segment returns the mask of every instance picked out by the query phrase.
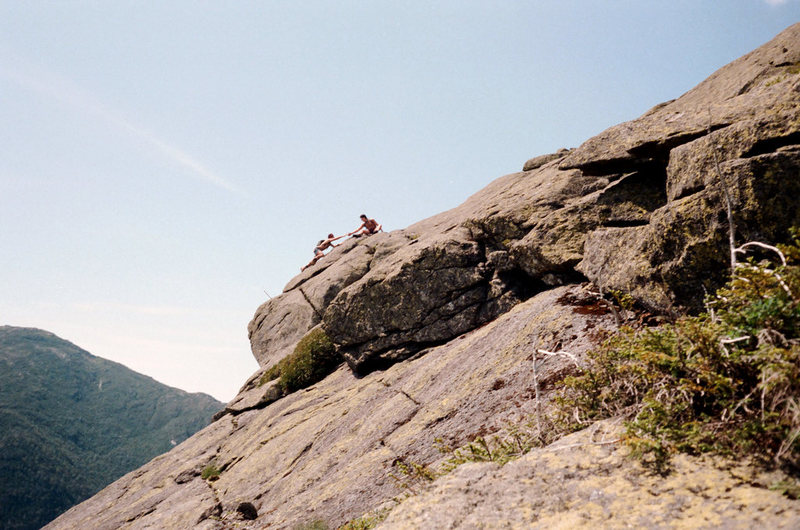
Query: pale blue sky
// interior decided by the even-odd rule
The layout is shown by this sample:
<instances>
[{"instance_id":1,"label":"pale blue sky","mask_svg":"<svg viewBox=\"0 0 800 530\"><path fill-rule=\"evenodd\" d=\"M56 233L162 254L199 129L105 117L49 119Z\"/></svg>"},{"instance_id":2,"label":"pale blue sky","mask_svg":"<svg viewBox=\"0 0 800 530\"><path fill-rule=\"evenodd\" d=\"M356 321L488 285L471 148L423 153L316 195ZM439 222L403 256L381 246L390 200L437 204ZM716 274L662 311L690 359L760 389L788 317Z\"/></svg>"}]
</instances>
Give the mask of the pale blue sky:
<instances>
[{"instance_id":1,"label":"pale blue sky","mask_svg":"<svg viewBox=\"0 0 800 530\"><path fill-rule=\"evenodd\" d=\"M800 0L698 0L402 1L70 1L0 0L0 324L49 329L98 356L115 360L170 385L228 400L257 366L249 350L245 327L267 292L274 297L310 257L313 244L330 231L340 234L355 228L363 211L393 230L457 205L498 176L519 170L526 159L564 147L573 147L609 126L639 116L655 104L681 95L721 66L759 46L800 18Z\"/></svg>"}]
</instances>

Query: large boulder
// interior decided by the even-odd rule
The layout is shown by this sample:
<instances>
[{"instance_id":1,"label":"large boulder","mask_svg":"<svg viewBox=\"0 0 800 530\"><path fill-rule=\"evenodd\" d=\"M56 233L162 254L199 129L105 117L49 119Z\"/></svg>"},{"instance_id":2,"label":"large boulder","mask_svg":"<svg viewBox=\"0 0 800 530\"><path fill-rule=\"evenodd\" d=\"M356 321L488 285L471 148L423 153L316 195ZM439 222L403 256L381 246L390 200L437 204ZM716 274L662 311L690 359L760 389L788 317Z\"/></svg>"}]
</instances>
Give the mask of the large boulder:
<instances>
[{"instance_id":1,"label":"large boulder","mask_svg":"<svg viewBox=\"0 0 800 530\"><path fill-rule=\"evenodd\" d=\"M646 305L661 311L680 305L698 309L704 294L720 284L730 267L729 228L726 212L730 200L738 245L753 240L775 242L787 240L787 228L800 223L800 207L798 151L800 146L800 25L795 24L766 45L724 67L682 97L654 108L640 118L611 128L583 144L560 163L561 170L577 170L600 177L646 170L648 182L663 189L665 202L651 214L649 222L636 226L600 226L590 232L584 241L583 258L576 268L604 289L629 291Z\"/></svg>"},{"instance_id":2,"label":"large boulder","mask_svg":"<svg viewBox=\"0 0 800 530\"><path fill-rule=\"evenodd\" d=\"M388 257L378 261L368 274L342 291L327 308L323 317L323 325L328 334L339 347L351 367L359 371L405 358L423 348L449 340L495 318L521 300L512 289L491 283L494 275L484 249L478 242L470 239L466 230L459 227L442 237L413 240Z\"/></svg>"},{"instance_id":3,"label":"large boulder","mask_svg":"<svg viewBox=\"0 0 800 530\"><path fill-rule=\"evenodd\" d=\"M376 247L369 241L362 245L351 239L333 250L315 266L307 269L288 284L281 295L271 299L259 307L247 328L254 355L262 368L267 368L275 364L291 352L295 345L309 330L320 322L325 309L342 289L365 275L369 271Z\"/></svg>"},{"instance_id":4,"label":"large boulder","mask_svg":"<svg viewBox=\"0 0 800 530\"><path fill-rule=\"evenodd\" d=\"M591 280L603 291L626 291L651 311L662 312L701 308L704 293L714 289L725 279L730 253L726 210L730 199L738 244L752 240L785 241L790 226L800 223L799 165L800 137L800 25L794 25L762 47L723 68L681 98L655 107L637 119L608 129L576 148L528 160L525 171L499 178L458 207L404 229L348 242L288 284L283 295L261 307L250 326L254 354L263 367L276 363L313 326L321 324L352 369L362 373L402 360L429 346L442 343L492 320L535 293L555 286Z\"/></svg>"}]
</instances>

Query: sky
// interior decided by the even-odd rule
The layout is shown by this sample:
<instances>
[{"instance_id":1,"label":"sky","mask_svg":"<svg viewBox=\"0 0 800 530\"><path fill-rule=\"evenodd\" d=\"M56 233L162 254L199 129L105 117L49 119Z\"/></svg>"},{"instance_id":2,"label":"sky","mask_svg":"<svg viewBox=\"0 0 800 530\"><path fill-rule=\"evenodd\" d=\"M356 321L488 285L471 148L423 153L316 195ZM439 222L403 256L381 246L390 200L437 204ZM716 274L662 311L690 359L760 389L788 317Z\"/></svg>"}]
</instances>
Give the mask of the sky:
<instances>
[{"instance_id":1,"label":"sky","mask_svg":"<svg viewBox=\"0 0 800 530\"><path fill-rule=\"evenodd\" d=\"M312 247L329 232L339 235L357 228L361 212L377 219L387 230L398 229L455 206L499 176L520 170L527 158L575 146L612 125L638 117L657 103L678 97L724 65L764 43L800 18L800 0L693 0L381 1L345 0L263 1L0 0L0 324L41 328L171 386L229 401L257 367L249 346L246 327L259 305L277 294L312 256Z\"/></svg>"}]
</instances>

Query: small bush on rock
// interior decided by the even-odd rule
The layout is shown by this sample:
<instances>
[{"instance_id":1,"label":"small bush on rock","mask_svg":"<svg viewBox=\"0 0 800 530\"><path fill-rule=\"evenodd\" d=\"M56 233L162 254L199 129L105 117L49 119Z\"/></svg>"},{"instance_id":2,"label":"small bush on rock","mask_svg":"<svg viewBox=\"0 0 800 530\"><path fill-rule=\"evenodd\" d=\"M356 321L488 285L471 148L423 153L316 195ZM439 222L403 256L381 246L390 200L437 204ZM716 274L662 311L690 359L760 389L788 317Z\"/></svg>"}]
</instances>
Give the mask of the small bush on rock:
<instances>
[{"instance_id":1,"label":"small bush on rock","mask_svg":"<svg viewBox=\"0 0 800 530\"><path fill-rule=\"evenodd\" d=\"M279 363L266 370L262 376L259 382L259 386L262 386L267 383L278 378L280 375L280 361Z\"/></svg>"},{"instance_id":2,"label":"small bush on rock","mask_svg":"<svg viewBox=\"0 0 800 530\"><path fill-rule=\"evenodd\" d=\"M201 478L205 480L214 481L220 478L221 471L217 468L215 464L210 464L204 468L201 473Z\"/></svg>"},{"instance_id":3,"label":"small bush on rock","mask_svg":"<svg viewBox=\"0 0 800 530\"><path fill-rule=\"evenodd\" d=\"M507 429L500 435L496 435L490 438L478 437L471 442L459 448L453 448L444 443L441 439L436 439L437 449L442 453L448 455L441 467L440 474L446 474L465 463L472 462L492 462L503 465L529 452L532 448L544 445L539 439L531 434L532 430L529 425L508 425Z\"/></svg>"},{"instance_id":4,"label":"small bush on rock","mask_svg":"<svg viewBox=\"0 0 800 530\"><path fill-rule=\"evenodd\" d=\"M299 341L292 354L284 358L277 364L265 372L261 379L261 385L278 378L277 386L281 394L285 395L307 387L321 380L335 369L342 362L342 358L336 351L335 345L321 328L315 328Z\"/></svg>"},{"instance_id":5,"label":"small bush on rock","mask_svg":"<svg viewBox=\"0 0 800 530\"><path fill-rule=\"evenodd\" d=\"M624 440L642 460L660 472L668 470L670 456L678 451L693 454L713 451L736 457L754 456L763 463L776 464L795 472L800 471L800 262L800 243L794 231L794 244L780 248L790 261L776 266L766 261L740 264L728 284L707 300L708 313L695 317L686 317L670 325L640 330L626 329L606 341L601 348L589 354L586 368L581 374L567 378L557 400L560 406L559 420L568 430L581 428L596 420L621 415L629 417Z\"/></svg>"}]
</instances>

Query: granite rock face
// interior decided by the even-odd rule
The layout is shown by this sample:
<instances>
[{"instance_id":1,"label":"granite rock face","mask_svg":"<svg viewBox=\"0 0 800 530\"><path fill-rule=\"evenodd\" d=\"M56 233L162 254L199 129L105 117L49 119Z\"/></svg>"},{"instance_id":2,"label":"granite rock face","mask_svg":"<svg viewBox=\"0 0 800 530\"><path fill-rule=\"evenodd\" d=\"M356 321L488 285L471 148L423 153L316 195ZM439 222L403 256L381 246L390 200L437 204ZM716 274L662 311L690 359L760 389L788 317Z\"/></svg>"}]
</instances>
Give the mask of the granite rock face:
<instances>
[{"instance_id":1,"label":"granite rock face","mask_svg":"<svg viewBox=\"0 0 800 530\"><path fill-rule=\"evenodd\" d=\"M126 476L53 522L48 528L232 528L291 528L302 523L322 520L333 528L403 493L393 478L399 462L430 462L444 458L437 448L437 438L455 447L479 435L498 431L508 423L525 418L533 411L532 361L536 348L568 348L580 355L594 344L595 333L614 327L614 317L606 310L583 311L598 300L579 285L548 290L515 307L491 323L406 361L359 378L345 365L322 382L258 409L226 415L170 452ZM564 360L553 359L541 364L539 379L542 389L550 386L571 368ZM246 519L238 508L243 502L252 504L258 515L255 520ZM203 472L213 467L220 471L217 480L203 480Z\"/></svg>"},{"instance_id":2,"label":"granite rock face","mask_svg":"<svg viewBox=\"0 0 800 530\"><path fill-rule=\"evenodd\" d=\"M250 327L255 355L264 366L286 354L280 344L290 345L320 321L351 367L361 373L399 361L424 348L445 342L494 318L537 292L563 284L589 279L604 291L617 290L630 293L652 311L664 311L676 307L698 308L704 294L722 283L729 261L725 192L731 198L738 244L753 240L776 242L786 240L788 227L800 223L800 180L797 175L800 138L800 26L792 26L768 44L730 64L678 99L658 106L637 119L611 128L574 149L537 157L525 163L526 171L498 179L459 207L402 230L348 243L288 284L283 295L261 307Z\"/></svg>"},{"instance_id":3,"label":"granite rock face","mask_svg":"<svg viewBox=\"0 0 800 530\"><path fill-rule=\"evenodd\" d=\"M359 246L357 239L352 239L338 246L315 267L310 268L287 285L284 293L259 307L253 319L247 327L254 355L262 367L272 366L291 352L294 346L309 330L320 322L324 311L342 289L361 278L368 272L375 253L375 241L368 240Z\"/></svg>"},{"instance_id":4,"label":"granite rock face","mask_svg":"<svg viewBox=\"0 0 800 530\"><path fill-rule=\"evenodd\" d=\"M800 524L800 503L777 495L768 488L777 478L765 473L754 473L751 468L723 460L680 455L675 458L675 471L665 478L646 470L613 442L620 436L622 429L610 422L603 422L587 430L568 436L545 448L537 449L502 467L492 463L468 463L436 482L428 492L409 498L377 528L389 530L436 528L631 528L797 528Z\"/></svg>"},{"instance_id":5,"label":"granite rock face","mask_svg":"<svg viewBox=\"0 0 800 530\"><path fill-rule=\"evenodd\" d=\"M583 260L577 268L603 288L629 291L651 307L663 310L674 303L696 308L704 291L703 277L717 284L729 264L726 251L727 230L725 190L730 195L739 245L751 240L785 241L787 227L800 223L797 158L800 142L800 26L793 25L769 43L719 70L700 85L676 100L655 107L639 119L615 126L588 141L559 163L562 169L575 169L600 176L637 174L663 193L663 203L649 215L649 222L631 226L600 226L586 236Z\"/></svg>"},{"instance_id":6,"label":"granite rock face","mask_svg":"<svg viewBox=\"0 0 800 530\"><path fill-rule=\"evenodd\" d=\"M534 158L519 172L495 180L460 206L400 230L347 241L288 283L282 294L260 306L248 328L253 352L261 367L212 426L54 521L50 528L71 528L99 521L99 528L267 528L287 528L321 519L333 527L368 512L393 506L399 491L392 476L400 462L434 463L442 457L435 448L437 438L454 447L531 415L534 405L531 364L539 349L570 351L578 360L616 323L598 294L619 289L656 314L698 308L704 292L721 284L729 264L726 193L733 209L738 245L753 239L776 243L787 239L789 227L800 224L800 24L792 26L769 43L725 67L682 97L654 108L635 120L610 128L576 148ZM570 507L586 507L579 523L625 525L613 516L656 501L632 490L648 480L626 462L612 443L571 453L579 464L559 460L565 448L542 449L507 467L467 466L429 492L395 508L384 524L389 528L472 527L494 519L496 527L526 527L534 521L558 522ZM341 353L343 366L319 383L281 398L261 374L292 352L299 339L319 325ZM796 509L774 492L737 490L735 495L711 487L659 490L659 502L669 504L665 526L696 510L708 514L709 524L737 525L748 517L722 508L707 508L711 499L752 506L767 524L775 520L761 515L775 508L797 520ZM543 396L571 369L571 363L554 356L539 375ZM539 472L553 473L564 486L547 488L539 506L528 500L548 479ZM643 508L635 513L644 526L661 525ZM241 503L252 504L256 519L244 519ZM716 470L709 468L695 478L714 482ZM220 471L216 481L201 478L209 467ZM607 480L587 479L594 465ZM480 494L491 490L504 511ZM559 461L577 470L569 475L558 471Z\"/></svg>"}]
</instances>

